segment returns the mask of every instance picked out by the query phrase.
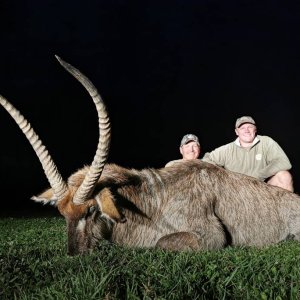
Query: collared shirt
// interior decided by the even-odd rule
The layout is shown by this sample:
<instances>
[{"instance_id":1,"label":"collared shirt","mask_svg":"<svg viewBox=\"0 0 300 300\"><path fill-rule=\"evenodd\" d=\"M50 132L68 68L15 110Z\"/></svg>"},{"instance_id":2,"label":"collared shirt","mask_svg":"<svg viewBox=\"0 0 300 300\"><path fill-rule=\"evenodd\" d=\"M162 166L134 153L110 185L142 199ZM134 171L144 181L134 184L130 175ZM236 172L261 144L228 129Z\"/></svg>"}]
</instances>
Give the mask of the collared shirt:
<instances>
[{"instance_id":1,"label":"collared shirt","mask_svg":"<svg viewBox=\"0 0 300 300\"><path fill-rule=\"evenodd\" d=\"M291 169L291 164L288 158L278 143L268 136L263 136L257 135L250 147L245 148L241 147L238 137L235 141L217 148L211 152L205 154L202 160L223 167L228 170L248 175L259 179L264 180L274 175L279 171Z\"/></svg>"}]
</instances>

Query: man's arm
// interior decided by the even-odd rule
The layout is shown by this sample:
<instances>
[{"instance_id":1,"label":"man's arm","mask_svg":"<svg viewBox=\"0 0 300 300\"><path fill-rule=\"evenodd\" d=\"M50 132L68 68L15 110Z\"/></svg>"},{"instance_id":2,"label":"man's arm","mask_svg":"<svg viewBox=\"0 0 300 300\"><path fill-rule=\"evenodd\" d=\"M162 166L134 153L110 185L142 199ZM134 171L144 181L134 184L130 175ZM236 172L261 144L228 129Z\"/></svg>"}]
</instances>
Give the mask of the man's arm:
<instances>
[{"instance_id":1,"label":"man's arm","mask_svg":"<svg viewBox=\"0 0 300 300\"><path fill-rule=\"evenodd\" d=\"M266 147L265 151L266 151L265 155L266 155L267 166L263 169L261 170L259 175L260 179L264 180L276 174L277 172L282 171L290 170L292 166L287 156L283 150L279 145L279 144L269 137L267 140Z\"/></svg>"},{"instance_id":2,"label":"man's arm","mask_svg":"<svg viewBox=\"0 0 300 300\"><path fill-rule=\"evenodd\" d=\"M221 167L224 167L225 165L226 147L224 146L222 146L210 152L205 153L204 157L202 159L203 161L217 165Z\"/></svg>"}]
</instances>

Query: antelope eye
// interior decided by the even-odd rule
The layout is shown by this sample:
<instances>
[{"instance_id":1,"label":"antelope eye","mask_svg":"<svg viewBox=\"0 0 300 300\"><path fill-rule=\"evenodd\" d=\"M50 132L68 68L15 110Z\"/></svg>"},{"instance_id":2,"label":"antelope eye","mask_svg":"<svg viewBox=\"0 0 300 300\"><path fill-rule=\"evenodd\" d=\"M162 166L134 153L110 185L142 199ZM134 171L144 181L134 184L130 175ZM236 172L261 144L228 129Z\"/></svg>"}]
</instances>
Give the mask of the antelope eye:
<instances>
[{"instance_id":1,"label":"antelope eye","mask_svg":"<svg viewBox=\"0 0 300 300\"><path fill-rule=\"evenodd\" d=\"M97 207L96 206L92 206L88 208L87 214L90 215L94 213L97 209Z\"/></svg>"}]
</instances>

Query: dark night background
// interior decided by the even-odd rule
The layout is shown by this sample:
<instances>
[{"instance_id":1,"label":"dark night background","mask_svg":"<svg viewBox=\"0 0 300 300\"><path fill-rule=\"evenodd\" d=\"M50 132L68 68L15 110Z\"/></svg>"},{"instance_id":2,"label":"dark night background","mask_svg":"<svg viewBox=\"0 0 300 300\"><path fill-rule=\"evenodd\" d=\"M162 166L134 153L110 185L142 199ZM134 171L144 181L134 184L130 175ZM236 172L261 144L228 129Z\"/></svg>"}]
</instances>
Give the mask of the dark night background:
<instances>
[{"instance_id":1,"label":"dark night background","mask_svg":"<svg viewBox=\"0 0 300 300\"><path fill-rule=\"evenodd\" d=\"M299 135L300 121L298 105L300 96L300 6L294 2L274 1L204 1L196 0L150 1L108 1L2 0L0 4L0 93L10 101L30 122L48 149L64 178L93 159L98 141L97 115L92 100L80 84L67 73L54 58L55 53L82 71L95 85L104 99L110 114L112 126L112 141L109 161L131 168L162 167L170 160L179 158L179 142L184 134L193 133L199 136L202 146L201 158L205 152L235 139L234 126L236 118L242 115L250 115L256 120L260 134L271 136L280 144L291 160L296 192L300 193L300 150ZM39 161L24 135L6 111L0 106L0 171L2 215L8 215L15 211L28 215L40 209L41 205L33 203L29 198L45 189L48 184Z\"/></svg>"}]
</instances>

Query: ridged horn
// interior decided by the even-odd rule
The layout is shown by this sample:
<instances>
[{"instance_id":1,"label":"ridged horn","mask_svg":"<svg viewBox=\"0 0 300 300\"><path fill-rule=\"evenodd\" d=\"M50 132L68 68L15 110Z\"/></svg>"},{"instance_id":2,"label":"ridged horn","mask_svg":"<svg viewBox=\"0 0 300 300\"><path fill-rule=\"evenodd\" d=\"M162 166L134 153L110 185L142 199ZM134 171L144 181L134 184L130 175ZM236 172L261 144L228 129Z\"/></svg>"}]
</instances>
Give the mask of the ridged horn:
<instances>
[{"instance_id":1,"label":"ridged horn","mask_svg":"<svg viewBox=\"0 0 300 300\"><path fill-rule=\"evenodd\" d=\"M76 192L73 199L74 204L82 204L89 198L93 191L98 180L99 180L108 156L110 143L110 123L109 119L104 102L92 82L77 69L71 65L62 60L60 57L56 56L61 65L73 76L81 83L88 92L92 98L97 110L98 115L99 133L99 138L98 143L97 150L92 163L89 170L82 183Z\"/></svg>"},{"instance_id":2,"label":"ridged horn","mask_svg":"<svg viewBox=\"0 0 300 300\"><path fill-rule=\"evenodd\" d=\"M59 173L55 164L53 160L47 150L38 136L33 129L31 125L17 109L2 96L0 94L0 103L7 111L15 121L23 132L33 148L39 159L41 163L44 170L46 176L53 190L54 194L58 201L62 199L66 193L68 189L66 184Z\"/></svg>"}]
</instances>

